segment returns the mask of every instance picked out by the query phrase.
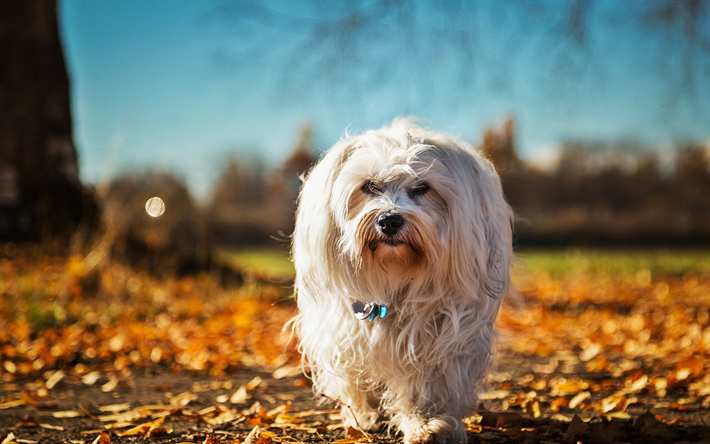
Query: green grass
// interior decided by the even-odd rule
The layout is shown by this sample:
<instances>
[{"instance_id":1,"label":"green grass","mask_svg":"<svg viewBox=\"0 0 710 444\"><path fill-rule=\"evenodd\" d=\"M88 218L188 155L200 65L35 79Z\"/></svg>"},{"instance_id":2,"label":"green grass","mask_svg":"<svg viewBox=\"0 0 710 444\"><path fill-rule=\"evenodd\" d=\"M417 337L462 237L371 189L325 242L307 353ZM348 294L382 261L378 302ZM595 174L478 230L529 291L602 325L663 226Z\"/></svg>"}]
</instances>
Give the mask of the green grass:
<instances>
[{"instance_id":1,"label":"green grass","mask_svg":"<svg viewBox=\"0 0 710 444\"><path fill-rule=\"evenodd\" d=\"M569 248L571 249L529 249L515 252L519 261L515 266L517 271L546 272L555 277L559 277L579 273L617 276L634 275L643 270L649 270L653 276L679 276L689 273L710 274L710 250L598 250ZM291 276L295 272L287 248L251 248L247 249L221 251L220 256L223 260L240 268L252 270L258 273L281 276Z\"/></svg>"},{"instance_id":2,"label":"green grass","mask_svg":"<svg viewBox=\"0 0 710 444\"><path fill-rule=\"evenodd\" d=\"M240 269L249 270L253 271L259 274L264 274L282 277L291 276L295 273L293 265L287 248L268 247L270 248L251 248L235 250L223 250L219 252L219 258L223 261Z\"/></svg>"},{"instance_id":3,"label":"green grass","mask_svg":"<svg viewBox=\"0 0 710 444\"><path fill-rule=\"evenodd\" d=\"M516 265L517 269L538 272L542 271L547 272L556 277L578 273L585 273L595 275L609 275L614 276L633 275L644 270L649 270L653 276L678 276L690 273L710 274L710 251L704 250L585 250L575 249L541 250L530 249L517 252L520 263Z\"/></svg>"}]
</instances>

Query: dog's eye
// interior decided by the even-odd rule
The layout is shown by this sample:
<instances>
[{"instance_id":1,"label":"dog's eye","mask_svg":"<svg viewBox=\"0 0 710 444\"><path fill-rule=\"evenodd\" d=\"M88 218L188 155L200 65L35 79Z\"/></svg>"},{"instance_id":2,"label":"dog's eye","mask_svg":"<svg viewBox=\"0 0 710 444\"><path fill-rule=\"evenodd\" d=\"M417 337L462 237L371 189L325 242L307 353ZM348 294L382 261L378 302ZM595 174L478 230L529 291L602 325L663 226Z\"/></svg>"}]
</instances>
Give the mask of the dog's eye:
<instances>
[{"instance_id":1,"label":"dog's eye","mask_svg":"<svg viewBox=\"0 0 710 444\"><path fill-rule=\"evenodd\" d=\"M364 182L362 186L361 187L361 191L366 194L373 195L377 194L382 193L382 191L381 187L376 184L375 182L369 180L365 182Z\"/></svg>"},{"instance_id":2,"label":"dog's eye","mask_svg":"<svg viewBox=\"0 0 710 444\"><path fill-rule=\"evenodd\" d=\"M427 193L431 189L429 185L428 184L424 182L425 183L420 183L420 184L411 189L409 193L411 198L412 197L421 196Z\"/></svg>"}]
</instances>

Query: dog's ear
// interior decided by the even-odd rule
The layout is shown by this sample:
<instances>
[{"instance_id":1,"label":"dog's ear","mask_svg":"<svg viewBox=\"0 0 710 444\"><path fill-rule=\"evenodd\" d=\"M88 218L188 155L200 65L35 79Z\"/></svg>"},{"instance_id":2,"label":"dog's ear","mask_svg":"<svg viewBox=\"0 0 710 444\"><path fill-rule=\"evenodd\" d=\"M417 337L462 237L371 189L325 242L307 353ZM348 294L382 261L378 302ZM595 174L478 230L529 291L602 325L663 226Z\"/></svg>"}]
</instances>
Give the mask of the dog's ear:
<instances>
[{"instance_id":1,"label":"dog's ear","mask_svg":"<svg viewBox=\"0 0 710 444\"><path fill-rule=\"evenodd\" d=\"M513 258L512 247L512 210L505 200L500 181L491 164L471 149L455 148L444 160L455 184L447 197L448 205L447 224L449 251L446 266L448 270L450 282L461 293L470 293L472 289L476 289L476 298L485 294L485 298L500 299L507 293L510 282L510 265Z\"/></svg>"},{"instance_id":2,"label":"dog's ear","mask_svg":"<svg viewBox=\"0 0 710 444\"><path fill-rule=\"evenodd\" d=\"M336 263L338 256L335 250L339 236L331 209L333 184L337 178L352 149L352 142L346 139L339 142L331 148L303 178L304 182L300 192L293 239L292 252L297 274L296 292L303 293L298 287L308 286L318 283L319 288L332 282L336 286L339 268Z\"/></svg>"}]
</instances>

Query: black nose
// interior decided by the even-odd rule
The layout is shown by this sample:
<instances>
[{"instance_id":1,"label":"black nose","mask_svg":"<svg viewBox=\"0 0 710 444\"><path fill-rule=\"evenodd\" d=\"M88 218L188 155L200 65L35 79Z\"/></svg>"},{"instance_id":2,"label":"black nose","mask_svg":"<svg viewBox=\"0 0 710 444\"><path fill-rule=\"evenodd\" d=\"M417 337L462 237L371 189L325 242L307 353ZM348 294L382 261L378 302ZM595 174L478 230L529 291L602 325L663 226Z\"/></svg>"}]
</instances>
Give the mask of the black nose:
<instances>
[{"instance_id":1,"label":"black nose","mask_svg":"<svg viewBox=\"0 0 710 444\"><path fill-rule=\"evenodd\" d=\"M402 227L404 224L404 218L400 214L394 213L386 213L378 217L377 222L377 226L380 232L386 235L391 236L395 235Z\"/></svg>"}]
</instances>

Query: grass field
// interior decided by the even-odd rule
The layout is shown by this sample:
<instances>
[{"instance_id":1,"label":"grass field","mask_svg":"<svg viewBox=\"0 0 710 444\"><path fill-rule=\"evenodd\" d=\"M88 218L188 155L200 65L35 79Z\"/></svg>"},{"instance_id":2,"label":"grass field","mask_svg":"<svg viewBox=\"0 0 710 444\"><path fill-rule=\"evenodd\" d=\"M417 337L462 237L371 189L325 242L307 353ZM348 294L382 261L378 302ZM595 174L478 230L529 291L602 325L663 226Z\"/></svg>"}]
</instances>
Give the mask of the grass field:
<instances>
[{"instance_id":1,"label":"grass field","mask_svg":"<svg viewBox=\"0 0 710 444\"><path fill-rule=\"evenodd\" d=\"M524 250L516 252L519 262L516 266L516 271L545 272L553 276L560 277L572 274L586 273L595 275L632 276L648 271L653 276L679 276L689 273L710 273L710 250L607 250L560 249L556 250Z\"/></svg>"},{"instance_id":2,"label":"grass field","mask_svg":"<svg viewBox=\"0 0 710 444\"><path fill-rule=\"evenodd\" d=\"M234 250L225 249L218 252L218 258L225 263L234 267L272 276L292 276L295 272L287 246L282 248L272 247L270 248L254 248Z\"/></svg>"},{"instance_id":3,"label":"grass field","mask_svg":"<svg viewBox=\"0 0 710 444\"><path fill-rule=\"evenodd\" d=\"M710 250L598 250L574 248L570 249L534 249L517 251L517 261L514 266L514 274L518 275L528 273L545 273L556 278L561 278L574 275L585 274L635 278L650 273L650 277L657 276L681 276L688 273L710 274ZM288 249L284 248L226 250L220 251L220 258L230 264L258 272L280 276L292 275L294 271Z\"/></svg>"}]
</instances>

